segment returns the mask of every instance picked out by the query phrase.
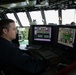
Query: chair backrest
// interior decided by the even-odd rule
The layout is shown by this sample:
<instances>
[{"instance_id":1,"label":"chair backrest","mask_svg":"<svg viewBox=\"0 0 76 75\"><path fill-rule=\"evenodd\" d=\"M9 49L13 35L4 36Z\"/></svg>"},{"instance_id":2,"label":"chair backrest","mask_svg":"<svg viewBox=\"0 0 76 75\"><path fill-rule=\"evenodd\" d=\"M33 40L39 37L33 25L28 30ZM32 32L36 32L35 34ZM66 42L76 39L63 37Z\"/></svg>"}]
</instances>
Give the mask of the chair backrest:
<instances>
[{"instance_id":1,"label":"chair backrest","mask_svg":"<svg viewBox=\"0 0 76 75\"><path fill-rule=\"evenodd\" d=\"M76 62L73 63L62 69L57 72L58 73L52 74L54 75L76 75L76 66ZM74 74L74 73L75 73L75 74Z\"/></svg>"}]
</instances>

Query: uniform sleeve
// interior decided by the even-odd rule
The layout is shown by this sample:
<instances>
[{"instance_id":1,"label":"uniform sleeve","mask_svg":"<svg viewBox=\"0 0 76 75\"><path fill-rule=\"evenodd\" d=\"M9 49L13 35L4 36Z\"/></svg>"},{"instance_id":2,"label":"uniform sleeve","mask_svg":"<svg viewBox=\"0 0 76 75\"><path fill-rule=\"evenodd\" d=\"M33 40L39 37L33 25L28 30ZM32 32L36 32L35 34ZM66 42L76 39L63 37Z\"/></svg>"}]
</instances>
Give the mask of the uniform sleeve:
<instances>
[{"instance_id":1,"label":"uniform sleeve","mask_svg":"<svg viewBox=\"0 0 76 75\"><path fill-rule=\"evenodd\" d=\"M35 58L25 53L24 55L19 48L15 47L10 47L7 53L6 54L7 59L8 57L8 62L15 66L28 72L35 73L45 70L48 66L48 62L44 59ZM8 53L9 53L9 54L8 55Z\"/></svg>"}]
</instances>

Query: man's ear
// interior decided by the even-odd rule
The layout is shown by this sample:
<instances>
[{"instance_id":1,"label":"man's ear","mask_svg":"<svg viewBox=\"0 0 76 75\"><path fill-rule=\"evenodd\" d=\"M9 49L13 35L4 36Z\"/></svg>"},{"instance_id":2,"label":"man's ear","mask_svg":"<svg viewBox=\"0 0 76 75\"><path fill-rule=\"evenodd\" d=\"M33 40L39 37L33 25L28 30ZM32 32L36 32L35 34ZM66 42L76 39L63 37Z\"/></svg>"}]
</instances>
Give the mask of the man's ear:
<instances>
[{"instance_id":1,"label":"man's ear","mask_svg":"<svg viewBox=\"0 0 76 75\"><path fill-rule=\"evenodd\" d=\"M3 33L7 34L7 29L3 29Z\"/></svg>"}]
</instances>

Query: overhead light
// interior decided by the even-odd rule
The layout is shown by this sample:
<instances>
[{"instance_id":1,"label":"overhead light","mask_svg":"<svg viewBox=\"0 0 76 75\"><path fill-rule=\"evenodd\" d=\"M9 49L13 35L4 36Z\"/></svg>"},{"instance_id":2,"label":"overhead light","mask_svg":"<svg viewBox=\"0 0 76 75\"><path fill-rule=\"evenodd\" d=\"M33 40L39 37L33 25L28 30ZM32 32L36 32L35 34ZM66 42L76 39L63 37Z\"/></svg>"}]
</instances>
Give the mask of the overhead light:
<instances>
[{"instance_id":1,"label":"overhead light","mask_svg":"<svg viewBox=\"0 0 76 75\"><path fill-rule=\"evenodd\" d=\"M26 6L28 4L26 2L22 2L17 5L21 6Z\"/></svg>"},{"instance_id":2,"label":"overhead light","mask_svg":"<svg viewBox=\"0 0 76 75\"><path fill-rule=\"evenodd\" d=\"M29 4L29 0L24 1L28 4L27 5Z\"/></svg>"},{"instance_id":3,"label":"overhead light","mask_svg":"<svg viewBox=\"0 0 76 75\"><path fill-rule=\"evenodd\" d=\"M49 4L47 0L46 0L44 1L43 1L39 4L35 5L35 7L38 7L49 6Z\"/></svg>"},{"instance_id":4,"label":"overhead light","mask_svg":"<svg viewBox=\"0 0 76 75\"><path fill-rule=\"evenodd\" d=\"M9 10L11 8L19 7L22 7L27 5L26 2L21 2L17 3L9 4L8 6Z\"/></svg>"},{"instance_id":5,"label":"overhead light","mask_svg":"<svg viewBox=\"0 0 76 75\"><path fill-rule=\"evenodd\" d=\"M43 1L39 4L46 5L48 5L48 2L47 1Z\"/></svg>"},{"instance_id":6,"label":"overhead light","mask_svg":"<svg viewBox=\"0 0 76 75\"><path fill-rule=\"evenodd\" d=\"M16 4L14 3L10 4L9 3L9 8L14 7L16 7Z\"/></svg>"},{"instance_id":7,"label":"overhead light","mask_svg":"<svg viewBox=\"0 0 76 75\"><path fill-rule=\"evenodd\" d=\"M27 5L33 6L36 5L36 0L26 0Z\"/></svg>"},{"instance_id":8,"label":"overhead light","mask_svg":"<svg viewBox=\"0 0 76 75\"><path fill-rule=\"evenodd\" d=\"M76 4L76 1L73 2Z\"/></svg>"},{"instance_id":9,"label":"overhead light","mask_svg":"<svg viewBox=\"0 0 76 75\"><path fill-rule=\"evenodd\" d=\"M36 5L36 0L33 0L28 2L30 3L28 4L32 5Z\"/></svg>"}]
</instances>

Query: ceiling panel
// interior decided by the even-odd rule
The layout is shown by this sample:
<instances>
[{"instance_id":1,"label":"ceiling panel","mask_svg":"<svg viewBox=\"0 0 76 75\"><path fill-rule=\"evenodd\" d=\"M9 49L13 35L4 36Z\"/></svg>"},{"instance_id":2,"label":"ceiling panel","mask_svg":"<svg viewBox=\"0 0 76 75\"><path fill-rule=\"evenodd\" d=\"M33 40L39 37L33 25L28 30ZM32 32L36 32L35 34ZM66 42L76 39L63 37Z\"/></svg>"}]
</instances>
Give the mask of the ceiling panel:
<instances>
[{"instance_id":1,"label":"ceiling panel","mask_svg":"<svg viewBox=\"0 0 76 75\"><path fill-rule=\"evenodd\" d=\"M0 0L0 5L12 3L21 2L26 1L24 0Z\"/></svg>"},{"instance_id":2,"label":"ceiling panel","mask_svg":"<svg viewBox=\"0 0 76 75\"><path fill-rule=\"evenodd\" d=\"M34 0L0 0L0 4L6 4L19 2L28 1L36 1ZM50 2L61 1L59 0L35 0L38 2L46 1Z\"/></svg>"}]
</instances>

